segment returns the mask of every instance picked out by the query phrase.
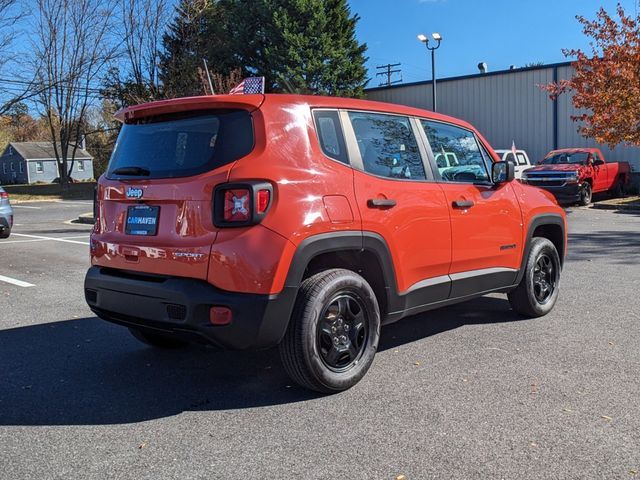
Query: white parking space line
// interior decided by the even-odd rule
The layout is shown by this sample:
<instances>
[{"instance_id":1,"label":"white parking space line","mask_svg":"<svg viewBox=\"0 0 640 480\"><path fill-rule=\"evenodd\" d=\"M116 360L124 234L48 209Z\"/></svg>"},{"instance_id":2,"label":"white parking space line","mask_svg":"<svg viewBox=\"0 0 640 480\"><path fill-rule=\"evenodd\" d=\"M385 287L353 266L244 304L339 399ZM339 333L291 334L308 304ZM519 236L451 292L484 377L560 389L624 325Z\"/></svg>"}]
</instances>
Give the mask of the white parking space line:
<instances>
[{"instance_id":1,"label":"white parking space line","mask_svg":"<svg viewBox=\"0 0 640 480\"><path fill-rule=\"evenodd\" d=\"M35 285L30 283L4 276L0 275L0 281L22 287L34 287Z\"/></svg>"},{"instance_id":2,"label":"white parking space line","mask_svg":"<svg viewBox=\"0 0 640 480\"><path fill-rule=\"evenodd\" d=\"M41 209L42 207L29 206L16 204L11 204L12 208L16 208L33 209Z\"/></svg>"},{"instance_id":3,"label":"white parking space line","mask_svg":"<svg viewBox=\"0 0 640 480\"><path fill-rule=\"evenodd\" d=\"M26 243L39 242L48 241L44 239L32 239L30 240L16 240L0 241L0 245L12 244L19 243ZM15 234L16 233L12 234L15 235Z\"/></svg>"},{"instance_id":4,"label":"white parking space line","mask_svg":"<svg viewBox=\"0 0 640 480\"><path fill-rule=\"evenodd\" d=\"M23 234L16 233L12 233L12 235L29 238L54 241L69 243L84 245L89 245L89 242L84 242L62 238L49 237L43 236Z\"/></svg>"}]
</instances>

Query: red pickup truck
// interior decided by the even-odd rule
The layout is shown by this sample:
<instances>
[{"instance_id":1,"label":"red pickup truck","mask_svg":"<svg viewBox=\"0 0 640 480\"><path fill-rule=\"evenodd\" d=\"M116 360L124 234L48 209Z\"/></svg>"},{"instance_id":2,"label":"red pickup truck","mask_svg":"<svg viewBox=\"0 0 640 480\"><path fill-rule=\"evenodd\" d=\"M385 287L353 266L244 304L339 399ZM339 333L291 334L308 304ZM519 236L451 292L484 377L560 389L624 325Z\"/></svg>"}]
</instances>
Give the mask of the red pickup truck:
<instances>
[{"instance_id":1,"label":"red pickup truck","mask_svg":"<svg viewBox=\"0 0 640 480\"><path fill-rule=\"evenodd\" d=\"M609 192L616 196L622 196L629 182L630 166L628 162L607 162L601 151L596 148L571 148L550 151L536 166L526 170L523 174L522 182L545 189L554 195L559 202L566 203L576 202L584 206L590 204L593 193Z\"/></svg>"}]
</instances>

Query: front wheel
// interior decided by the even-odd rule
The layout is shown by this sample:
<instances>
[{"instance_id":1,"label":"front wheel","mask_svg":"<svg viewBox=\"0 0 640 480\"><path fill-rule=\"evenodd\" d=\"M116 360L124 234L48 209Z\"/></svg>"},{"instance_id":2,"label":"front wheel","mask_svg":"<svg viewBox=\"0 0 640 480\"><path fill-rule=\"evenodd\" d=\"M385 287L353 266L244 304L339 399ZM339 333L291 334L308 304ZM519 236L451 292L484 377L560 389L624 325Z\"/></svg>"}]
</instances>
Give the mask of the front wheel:
<instances>
[{"instance_id":1,"label":"front wheel","mask_svg":"<svg viewBox=\"0 0 640 480\"><path fill-rule=\"evenodd\" d=\"M508 293L508 298L513 310L522 315L529 317L539 317L547 314L552 310L557 300L561 266L559 256L556 248L552 242L546 238L536 237L532 241L523 276L518 286L512 291Z\"/></svg>"},{"instance_id":2,"label":"front wheel","mask_svg":"<svg viewBox=\"0 0 640 480\"><path fill-rule=\"evenodd\" d=\"M0 239L4 239L9 238L11 231L12 230L8 227L1 230L0 231Z\"/></svg>"},{"instance_id":3,"label":"front wheel","mask_svg":"<svg viewBox=\"0 0 640 480\"><path fill-rule=\"evenodd\" d=\"M365 279L352 271L341 269L330 269L311 276L302 283L290 323L279 349L285 371L294 381L303 387L323 393L334 393L348 389L360 381L371 365L377 350L380 332L380 312L375 294Z\"/></svg>"},{"instance_id":4,"label":"front wheel","mask_svg":"<svg viewBox=\"0 0 640 480\"><path fill-rule=\"evenodd\" d=\"M592 188L590 184L585 182L582 186L580 190L580 194L579 203L580 206L587 206L591 203L592 197Z\"/></svg>"}]
</instances>

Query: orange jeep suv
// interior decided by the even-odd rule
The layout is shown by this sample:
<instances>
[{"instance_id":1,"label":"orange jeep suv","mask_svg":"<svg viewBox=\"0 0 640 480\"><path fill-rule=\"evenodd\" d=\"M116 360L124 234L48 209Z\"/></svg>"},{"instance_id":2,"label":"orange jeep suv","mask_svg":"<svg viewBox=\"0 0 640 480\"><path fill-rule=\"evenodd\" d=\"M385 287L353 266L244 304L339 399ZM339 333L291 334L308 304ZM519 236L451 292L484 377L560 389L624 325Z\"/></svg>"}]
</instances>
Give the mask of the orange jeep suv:
<instances>
[{"instance_id":1,"label":"orange jeep suv","mask_svg":"<svg viewBox=\"0 0 640 480\"><path fill-rule=\"evenodd\" d=\"M362 100L310 96L269 94L195 97L154 102L124 109L116 115L123 124L106 173L98 181L95 205L95 226L90 240L91 265L85 280L85 298L92 311L103 319L128 327L136 338L153 346L170 348L197 342L233 349L279 347L284 368L294 381L305 387L325 393L345 390L359 381L371 365L378 346L381 326L411 315L493 292L505 292L515 312L532 317L547 314L556 302L566 246L566 217L548 192L514 181L513 164L499 160L486 140L467 122L423 110Z\"/></svg>"}]
</instances>

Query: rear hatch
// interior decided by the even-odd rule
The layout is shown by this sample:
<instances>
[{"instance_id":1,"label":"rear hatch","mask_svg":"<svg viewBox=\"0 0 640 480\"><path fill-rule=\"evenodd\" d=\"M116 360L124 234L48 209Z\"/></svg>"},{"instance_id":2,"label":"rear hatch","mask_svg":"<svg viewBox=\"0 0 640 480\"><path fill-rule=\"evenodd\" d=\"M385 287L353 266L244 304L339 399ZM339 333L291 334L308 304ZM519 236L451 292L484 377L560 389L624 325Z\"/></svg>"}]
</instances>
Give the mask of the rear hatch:
<instances>
[{"instance_id":1,"label":"rear hatch","mask_svg":"<svg viewBox=\"0 0 640 480\"><path fill-rule=\"evenodd\" d=\"M135 116L124 114L128 121L122 128L106 173L100 180L97 192L96 225L91 243L92 264L127 271L207 279L210 249L216 238L218 229L213 225L212 213L213 191L217 184L225 182L235 161L251 153L254 147L254 133L251 112L246 108L218 108L215 103L205 109L182 111L166 108L167 102L162 102L162 109L143 112L136 110Z\"/></svg>"}]
</instances>

